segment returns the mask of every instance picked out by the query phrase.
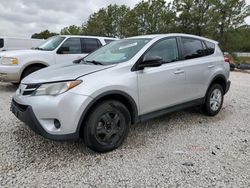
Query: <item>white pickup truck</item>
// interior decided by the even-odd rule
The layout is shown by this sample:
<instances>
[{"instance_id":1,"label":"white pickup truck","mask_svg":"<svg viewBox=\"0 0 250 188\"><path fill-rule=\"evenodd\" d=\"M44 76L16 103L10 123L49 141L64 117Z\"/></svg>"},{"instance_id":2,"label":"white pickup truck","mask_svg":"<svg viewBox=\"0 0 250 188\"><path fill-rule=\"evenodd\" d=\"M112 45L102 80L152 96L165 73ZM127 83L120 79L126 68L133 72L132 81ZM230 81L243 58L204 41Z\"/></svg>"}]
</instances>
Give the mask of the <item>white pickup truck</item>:
<instances>
[{"instance_id":1,"label":"white pickup truck","mask_svg":"<svg viewBox=\"0 0 250 188\"><path fill-rule=\"evenodd\" d=\"M111 42L118 39L114 38L101 37L93 36L85 36L59 35L50 38L38 47L33 49L27 50L20 50L12 51L0 52L0 81L12 82L13 83L18 83L25 77L33 72L46 67L52 65L60 63L72 63L74 60L82 58L98 48Z\"/></svg>"}]
</instances>

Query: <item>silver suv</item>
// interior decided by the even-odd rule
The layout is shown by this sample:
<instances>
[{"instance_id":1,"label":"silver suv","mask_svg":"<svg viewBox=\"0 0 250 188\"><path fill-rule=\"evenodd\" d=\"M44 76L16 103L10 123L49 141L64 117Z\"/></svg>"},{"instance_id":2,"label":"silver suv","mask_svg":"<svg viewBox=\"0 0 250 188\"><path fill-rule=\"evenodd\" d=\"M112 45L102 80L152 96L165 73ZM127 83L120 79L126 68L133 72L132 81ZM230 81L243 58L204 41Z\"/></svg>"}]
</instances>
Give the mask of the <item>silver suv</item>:
<instances>
[{"instance_id":1,"label":"silver suv","mask_svg":"<svg viewBox=\"0 0 250 188\"><path fill-rule=\"evenodd\" d=\"M209 116L215 116L220 110L223 103L223 98L230 86L229 75L229 64L225 61L217 42L209 39L191 35L179 34L167 34L165 35L154 35L134 37L113 42L92 53L80 61L76 61L70 65L55 65L31 74L22 81L12 101L11 110L18 118L39 134L47 138L56 140L77 139L81 137L89 148L98 152L106 152L119 147L127 136L130 124L141 122L174 111L193 106L202 105Z\"/></svg>"}]
</instances>

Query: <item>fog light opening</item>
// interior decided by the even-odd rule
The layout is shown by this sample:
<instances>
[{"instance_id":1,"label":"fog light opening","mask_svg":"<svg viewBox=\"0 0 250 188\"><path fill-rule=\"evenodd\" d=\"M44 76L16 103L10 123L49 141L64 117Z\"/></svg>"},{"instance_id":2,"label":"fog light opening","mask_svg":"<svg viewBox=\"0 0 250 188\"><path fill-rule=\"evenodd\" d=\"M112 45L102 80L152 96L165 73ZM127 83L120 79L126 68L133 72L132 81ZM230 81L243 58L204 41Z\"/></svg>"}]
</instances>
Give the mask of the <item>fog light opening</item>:
<instances>
[{"instance_id":1,"label":"fog light opening","mask_svg":"<svg viewBox=\"0 0 250 188\"><path fill-rule=\"evenodd\" d=\"M54 123L55 128L59 129L61 126L60 121L56 119L55 118Z\"/></svg>"}]
</instances>

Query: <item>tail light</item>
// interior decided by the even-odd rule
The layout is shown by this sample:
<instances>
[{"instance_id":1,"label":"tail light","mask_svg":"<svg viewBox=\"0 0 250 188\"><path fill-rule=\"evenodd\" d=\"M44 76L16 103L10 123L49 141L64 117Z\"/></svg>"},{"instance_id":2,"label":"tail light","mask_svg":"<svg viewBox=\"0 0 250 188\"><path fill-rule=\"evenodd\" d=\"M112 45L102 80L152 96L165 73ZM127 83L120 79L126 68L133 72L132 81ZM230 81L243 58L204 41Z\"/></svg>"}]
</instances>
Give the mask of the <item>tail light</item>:
<instances>
[{"instance_id":1,"label":"tail light","mask_svg":"<svg viewBox=\"0 0 250 188\"><path fill-rule=\"evenodd\" d=\"M230 59L228 57L224 57L224 61L227 63L230 63Z\"/></svg>"}]
</instances>

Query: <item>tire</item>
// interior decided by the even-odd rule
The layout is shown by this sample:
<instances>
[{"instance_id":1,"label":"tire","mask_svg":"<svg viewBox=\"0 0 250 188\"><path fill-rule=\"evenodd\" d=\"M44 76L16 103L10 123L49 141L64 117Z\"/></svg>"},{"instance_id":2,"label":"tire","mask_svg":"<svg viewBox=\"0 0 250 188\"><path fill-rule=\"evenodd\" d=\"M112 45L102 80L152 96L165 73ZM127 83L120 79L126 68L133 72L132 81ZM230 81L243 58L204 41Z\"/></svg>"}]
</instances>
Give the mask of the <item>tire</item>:
<instances>
[{"instance_id":1,"label":"tire","mask_svg":"<svg viewBox=\"0 0 250 188\"><path fill-rule=\"evenodd\" d=\"M108 100L99 104L92 109L89 114L85 122L84 126L83 133L82 132L84 142L89 148L97 152L108 152L113 150L119 147L127 137L131 120L130 114L127 108L121 103L117 101L113 100Z\"/></svg>"},{"instance_id":2,"label":"tire","mask_svg":"<svg viewBox=\"0 0 250 188\"><path fill-rule=\"evenodd\" d=\"M224 99L224 91L221 85L219 84L213 84L209 89L207 93L205 102L204 107L204 109L207 115L210 116L214 116L218 114L222 107Z\"/></svg>"},{"instance_id":3,"label":"tire","mask_svg":"<svg viewBox=\"0 0 250 188\"><path fill-rule=\"evenodd\" d=\"M24 71L21 77L21 80L20 81L24 78L30 74L39 70L45 67L39 66L32 66L30 67L29 67L25 70Z\"/></svg>"},{"instance_id":4,"label":"tire","mask_svg":"<svg viewBox=\"0 0 250 188\"><path fill-rule=\"evenodd\" d=\"M19 83L11 83L13 86L18 87L19 85Z\"/></svg>"}]
</instances>

